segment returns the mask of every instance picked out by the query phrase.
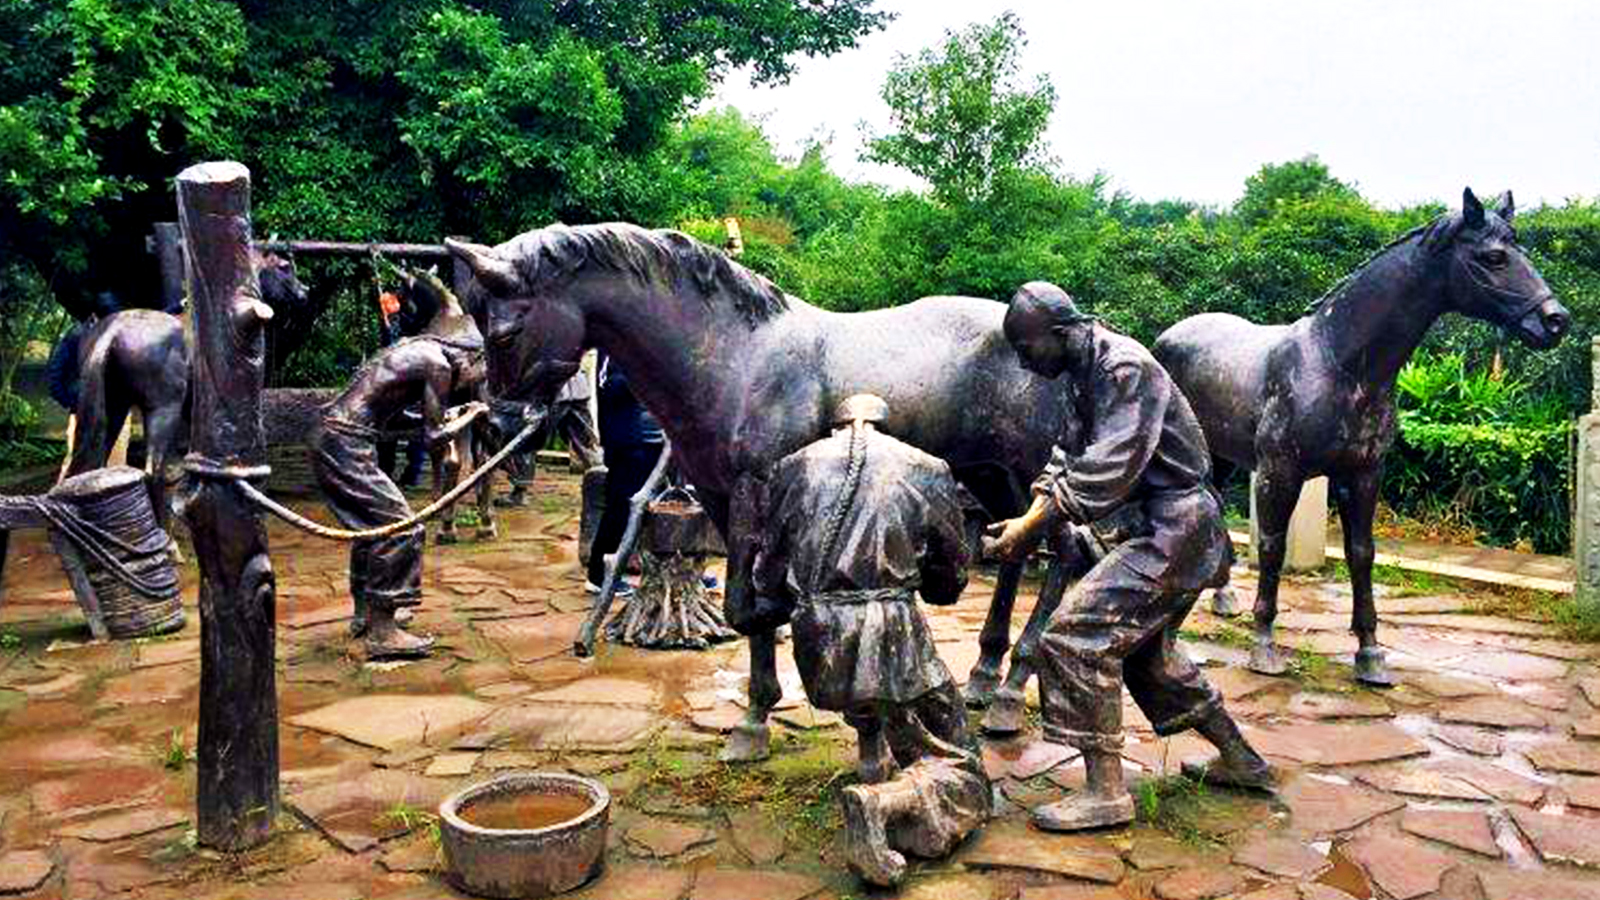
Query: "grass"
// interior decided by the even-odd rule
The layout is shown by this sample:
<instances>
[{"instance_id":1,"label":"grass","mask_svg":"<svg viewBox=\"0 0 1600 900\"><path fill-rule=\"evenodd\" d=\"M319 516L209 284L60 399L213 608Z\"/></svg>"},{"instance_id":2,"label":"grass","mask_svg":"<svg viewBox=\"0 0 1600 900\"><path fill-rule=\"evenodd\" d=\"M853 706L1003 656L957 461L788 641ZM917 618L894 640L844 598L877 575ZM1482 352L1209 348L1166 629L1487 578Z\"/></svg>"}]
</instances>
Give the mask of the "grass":
<instances>
[{"instance_id":1,"label":"grass","mask_svg":"<svg viewBox=\"0 0 1600 900\"><path fill-rule=\"evenodd\" d=\"M14 632L8 631L0 634L0 650L17 650L21 648L23 644L22 636Z\"/></svg>"},{"instance_id":2,"label":"grass","mask_svg":"<svg viewBox=\"0 0 1600 900\"><path fill-rule=\"evenodd\" d=\"M832 842L844 825L834 793L843 783L854 779L854 768L841 754L841 743L823 734L807 732L794 735L774 747L773 756L761 763L731 765L693 753L667 750L656 742L637 754L629 768L638 776L638 787L628 795L630 804L652 794L669 794L683 802L711 809L731 810L759 806L769 813L774 822L784 823L788 836L797 844L816 851Z\"/></svg>"},{"instance_id":3,"label":"grass","mask_svg":"<svg viewBox=\"0 0 1600 900\"><path fill-rule=\"evenodd\" d=\"M184 740L182 729L173 729L169 735L165 746L158 745L155 752L157 760L163 768L173 771L181 771L191 758L191 754Z\"/></svg>"},{"instance_id":4,"label":"grass","mask_svg":"<svg viewBox=\"0 0 1600 900\"><path fill-rule=\"evenodd\" d=\"M1472 611L1481 614L1528 620L1555 626L1566 639L1582 642L1600 642L1600 596L1582 591L1572 595L1510 587L1498 587L1474 592Z\"/></svg>"},{"instance_id":5,"label":"grass","mask_svg":"<svg viewBox=\"0 0 1600 900\"><path fill-rule=\"evenodd\" d=\"M1392 596L1421 596L1460 592L1464 590L1462 583L1454 579L1426 572L1405 569L1392 565L1373 564L1371 575L1372 582L1395 588ZM1324 568L1319 577L1349 584L1351 578L1350 571L1345 561L1337 560Z\"/></svg>"},{"instance_id":6,"label":"grass","mask_svg":"<svg viewBox=\"0 0 1600 900\"><path fill-rule=\"evenodd\" d=\"M440 821L437 815L402 801L398 801L379 815L376 824L380 826L394 825L403 828L407 833L421 831L436 848L441 847Z\"/></svg>"},{"instance_id":7,"label":"grass","mask_svg":"<svg viewBox=\"0 0 1600 900\"><path fill-rule=\"evenodd\" d=\"M1185 843L1204 845L1216 843L1214 837L1201 826L1201 820L1212 803L1205 784L1177 775L1145 779L1134 786L1136 822L1160 830Z\"/></svg>"}]
</instances>

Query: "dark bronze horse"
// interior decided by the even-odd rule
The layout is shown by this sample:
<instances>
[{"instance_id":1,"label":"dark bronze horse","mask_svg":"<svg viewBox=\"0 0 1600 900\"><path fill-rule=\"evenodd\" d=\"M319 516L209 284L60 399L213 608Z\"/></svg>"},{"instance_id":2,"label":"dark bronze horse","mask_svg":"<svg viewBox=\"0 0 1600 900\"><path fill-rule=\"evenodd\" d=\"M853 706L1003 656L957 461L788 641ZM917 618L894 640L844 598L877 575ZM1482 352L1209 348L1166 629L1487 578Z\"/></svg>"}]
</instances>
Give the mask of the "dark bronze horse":
<instances>
[{"instance_id":1,"label":"dark bronze horse","mask_svg":"<svg viewBox=\"0 0 1600 900\"><path fill-rule=\"evenodd\" d=\"M1468 188L1462 210L1401 236L1321 299L1306 316L1287 326L1260 326L1228 314L1202 314L1182 321L1159 336L1153 351L1189 399L1204 428L1212 453L1224 462L1256 472L1255 505L1260 537L1260 581L1255 607L1256 642L1250 665L1258 673L1281 674L1286 666L1272 640L1287 524L1306 479L1327 474L1340 517L1354 596L1352 629L1358 637L1355 678L1375 686L1392 684L1376 634L1377 619L1371 591L1372 527L1384 456L1397 433L1392 391L1398 374L1435 320L1450 311L1492 323L1538 350L1556 346L1569 327L1570 317L1517 245L1509 191L1494 210L1486 210ZM1218 592L1219 613L1231 614L1231 596Z\"/></svg>"},{"instance_id":2,"label":"dark bronze horse","mask_svg":"<svg viewBox=\"0 0 1600 900\"><path fill-rule=\"evenodd\" d=\"M1005 305L975 298L937 297L886 310L841 315L811 307L733 262L723 253L676 232L609 224L534 230L497 247L446 242L475 274L465 302L486 315L490 392L502 401L548 403L587 347L599 347L629 374L629 382L668 433L677 459L730 548L728 591L731 609L746 595L763 479L772 463L828 433L828 415L837 402L854 393L873 393L885 398L892 413L883 430L945 460L991 517L1012 517L1026 507L1029 483L1045 464L1068 410L1067 383L1041 380L1021 369L1001 330ZM724 753L730 759L754 758L766 752L766 715L779 696L773 634L751 634L751 710ZM983 655L969 679L968 701L983 702L993 693L1006 649L1020 565L1004 566L980 641ZM1028 671L1014 663L1007 687L1019 693Z\"/></svg>"},{"instance_id":3,"label":"dark bronze horse","mask_svg":"<svg viewBox=\"0 0 1600 900\"><path fill-rule=\"evenodd\" d=\"M171 511L166 501L165 462L184 440L189 382L189 360L182 320L173 314L147 309L130 309L105 317L84 335L79 354L82 384L75 413L78 424L67 476L103 468L132 408L141 411L150 470L151 497L160 526L166 531ZM260 278L262 299L275 310L304 307L308 291L298 279L291 263L273 254L253 254Z\"/></svg>"}]
</instances>

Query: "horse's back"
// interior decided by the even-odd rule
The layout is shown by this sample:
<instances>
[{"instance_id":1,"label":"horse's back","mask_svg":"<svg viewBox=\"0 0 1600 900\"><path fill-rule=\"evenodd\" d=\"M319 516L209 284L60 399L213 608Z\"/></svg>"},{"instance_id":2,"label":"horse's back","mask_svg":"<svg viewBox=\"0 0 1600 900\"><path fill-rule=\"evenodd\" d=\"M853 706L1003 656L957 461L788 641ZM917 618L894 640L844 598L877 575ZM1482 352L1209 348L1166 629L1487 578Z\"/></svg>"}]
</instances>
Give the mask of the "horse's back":
<instances>
[{"instance_id":1,"label":"horse's back","mask_svg":"<svg viewBox=\"0 0 1600 900\"><path fill-rule=\"evenodd\" d=\"M188 354L181 320L169 313L146 309L134 309L120 312L108 318L91 333L89 351L84 357L86 365L105 365L107 376L117 379L118 387L134 399L134 405L141 407L181 401L186 391L188 375Z\"/></svg>"},{"instance_id":2,"label":"horse's back","mask_svg":"<svg viewBox=\"0 0 1600 900\"><path fill-rule=\"evenodd\" d=\"M1263 326L1228 313L1206 313L1184 319L1159 335L1151 350L1188 399L1201 424L1212 453L1235 464L1249 468L1254 466L1254 441L1266 382L1267 362L1272 348L1286 337L1290 326Z\"/></svg>"},{"instance_id":3,"label":"horse's back","mask_svg":"<svg viewBox=\"0 0 1600 900\"><path fill-rule=\"evenodd\" d=\"M859 391L880 394L891 406L886 431L946 461L957 471L995 465L1012 473L1025 485L1044 465L1068 410L1066 382L1041 379L1023 369L1001 331L1006 305L972 297L927 297L903 306L868 312L830 315L825 343L825 398L831 404Z\"/></svg>"}]
</instances>

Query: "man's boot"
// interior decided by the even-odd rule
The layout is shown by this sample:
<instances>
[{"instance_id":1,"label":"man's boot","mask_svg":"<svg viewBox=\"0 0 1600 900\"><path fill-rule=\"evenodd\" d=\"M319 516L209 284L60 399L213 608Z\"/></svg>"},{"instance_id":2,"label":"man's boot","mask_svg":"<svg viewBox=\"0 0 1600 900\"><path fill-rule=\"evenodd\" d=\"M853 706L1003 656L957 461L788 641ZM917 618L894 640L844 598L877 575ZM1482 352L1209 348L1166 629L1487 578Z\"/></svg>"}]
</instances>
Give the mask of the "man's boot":
<instances>
[{"instance_id":1,"label":"man's boot","mask_svg":"<svg viewBox=\"0 0 1600 900\"><path fill-rule=\"evenodd\" d=\"M401 629L392 610L373 609L365 639L367 657L369 661L424 658L429 655L436 641L433 637L412 635Z\"/></svg>"},{"instance_id":2,"label":"man's boot","mask_svg":"<svg viewBox=\"0 0 1600 900\"><path fill-rule=\"evenodd\" d=\"M846 833L846 842L849 867L863 880L880 887L891 887L899 884L904 877L907 863L903 855L889 847L887 831L889 812L877 786L853 785L842 790L840 797Z\"/></svg>"},{"instance_id":3,"label":"man's boot","mask_svg":"<svg viewBox=\"0 0 1600 900\"><path fill-rule=\"evenodd\" d=\"M1187 760L1182 765L1182 773L1191 779L1217 785L1271 792L1276 789L1276 774L1272 767L1250 746L1226 711L1219 706L1210 711L1196 726L1196 730L1219 750L1219 756L1206 760Z\"/></svg>"},{"instance_id":4,"label":"man's boot","mask_svg":"<svg viewBox=\"0 0 1600 900\"><path fill-rule=\"evenodd\" d=\"M1130 823L1134 816L1133 799L1124 786L1120 754L1113 751L1086 748L1083 754L1086 766L1086 786L1083 792L1072 795L1060 801L1035 808L1032 813L1032 821L1039 828L1046 831L1063 832L1120 826Z\"/></svg>"}]
</instances>

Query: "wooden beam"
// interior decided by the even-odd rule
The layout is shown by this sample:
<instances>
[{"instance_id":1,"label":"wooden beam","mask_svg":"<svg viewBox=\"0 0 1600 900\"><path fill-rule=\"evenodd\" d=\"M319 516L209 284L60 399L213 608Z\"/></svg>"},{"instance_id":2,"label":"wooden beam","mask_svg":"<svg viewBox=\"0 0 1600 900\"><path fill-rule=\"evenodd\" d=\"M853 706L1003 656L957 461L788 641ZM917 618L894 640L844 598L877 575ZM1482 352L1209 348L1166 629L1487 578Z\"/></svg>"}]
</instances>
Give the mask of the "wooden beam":
<instances>
[{"instance_id":1,"label":"wooden beam","mask_svg":"<svg viewBox=\"0 0 1600 900\"><path fill-rule=\"evenodd\" d=\"M450 257L449 251L441 244L391 243L366 243L306 240L275 240L271 241L254 241L253 246L262 252L365 256L375 251L381 255L442 260Z\"/></svg>"},{"instance_id":2,"label":"wooden beam","mask_svg":"<svg viewBox=\"0 0 1600 900\"><path fill-rule=\"evenodd\" d=\"M275 587L265 528L255 509L223 471L264 466L266 459L261 410L264 369L264 330L273 312L260 300L260 287L251 259L250 176L243 164L215 161L188 167L177 178L178 208L190 278L195 342L191 360L192 418L185 513L200 569L201 671L198 748L197 834L201 845L231 852L255 847L269 839L279 810L279 753L274 661Z\"/></svg>"}]
</instances>

